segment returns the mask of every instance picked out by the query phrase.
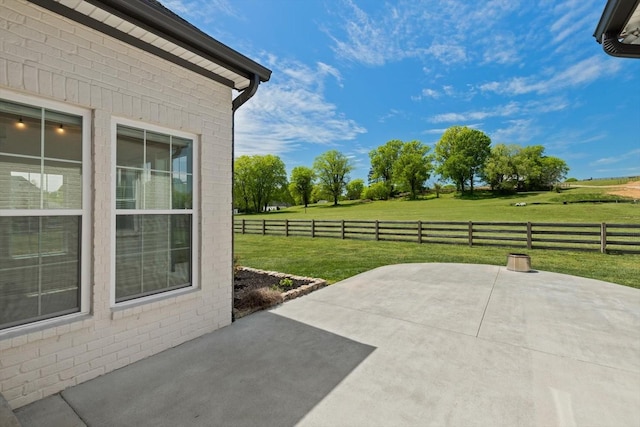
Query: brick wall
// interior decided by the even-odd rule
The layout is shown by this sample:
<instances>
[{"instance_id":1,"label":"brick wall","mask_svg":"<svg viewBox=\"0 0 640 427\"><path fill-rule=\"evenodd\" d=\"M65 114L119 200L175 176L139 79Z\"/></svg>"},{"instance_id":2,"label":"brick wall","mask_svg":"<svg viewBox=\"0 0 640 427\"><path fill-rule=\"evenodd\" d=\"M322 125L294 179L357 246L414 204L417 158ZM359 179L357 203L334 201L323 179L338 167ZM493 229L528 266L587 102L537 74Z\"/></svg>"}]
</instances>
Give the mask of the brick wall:
<instances>
[{"instance_id":1,"label":"brick wall","mask_svg":"<svg viewBox=\"0 0 640 427\"><path fill-rule=\"evenodd\" d=\"M169 348L229 324L231 320L232 277L231 230L231 89L21 0L3 0L0 6L0 89L77 106L92 110L92 180L93 194L91 217L93 221L91 259L91 312L68 321L33 327L22 333L0 331L0 391L14 409ZM111 268L112 246L112 207L111 182L114 178L114 167L111 163L111 117L121 117L195 134L200 137L200 259L199 290L123 309L113 309L110 305L110 288L114 272Z\"/></svg>"}]
</instances>

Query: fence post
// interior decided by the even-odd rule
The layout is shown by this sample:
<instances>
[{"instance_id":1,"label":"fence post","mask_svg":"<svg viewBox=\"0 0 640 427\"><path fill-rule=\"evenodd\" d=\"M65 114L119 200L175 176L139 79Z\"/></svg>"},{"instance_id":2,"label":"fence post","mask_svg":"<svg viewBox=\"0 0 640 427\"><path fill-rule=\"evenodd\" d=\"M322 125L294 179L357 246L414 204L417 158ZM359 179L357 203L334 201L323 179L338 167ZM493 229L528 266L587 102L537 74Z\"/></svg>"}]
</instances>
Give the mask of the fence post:
<instances>
[{"instance_id":1,"label":"fence post","mask_svg":"<svg viewBox=\"0 0 640 427\"><path fill-rule=\"evenodd\" d=\"M422 221L420 220L417 221L418 231L417 230L418 238L418 243L421 244L422 244Z\"/></svg>"},{"instance_id":2,"label":"fence post","mask_svg":"<svg viewBox=\"0 0 640 427\"><path fill-rule=\"evenodd\" d=\"M345 239L345 220L342 220L341 223L341 239Z\"/></svg>"},{"instance_id":3,"label":"fence post","mask_svg":"<svg viewBox=\"0 0 640 427\"><path fill-rule=\"evenodd\" d=\"M527 222L526 238L527 240L527 249L532 249L532 224L531 222Z\"/></svg>"},{"instance_id":4,"label":"fence post","mask_svg":"<svg viewBox=\"0 0 640 427\"><path fill-rule=\"evenodd\" d=\"M469 221L468 228L468 243L471 248L473 245L473 225L472 221Z\"/></svg>"},{"instance_id":5,"label":"fence post","mask_svg":"<svg viewBox=\"0 0 640 427\"><path fill-rule=\"evenodd\" d=\"M375 240L378 241L379 239L379 221L377 220L375 220Z\"/></svg>"},{"instance_id":6,"label":"fence post","mask_svg":"<svg viewBox=\"0 0 640 427\"><path fill-rule=\"evenodd\" d=\"M606 248L607 244L607 239L606 232L607 234L606 227L606 223L602 222L604 223L601 223L601 245L600 252L604 254L605 253L607 252Z\"/></svg>"},{"instance_id":7,"label":"fence post","mask_svg":"<svg viewBox=\"0 0 640 427\"><path fill-rule=\"evenodd\" d=\"M288 225L289 227L288 219L285 219L285 237L288 237L289 236L289 232Z\"/></svg>"},{"instance_id":8,"label":"fence post","mask_svg":"<svg viewBox=\"0 0 640 427\"><path fill-rule=\"evenodd\" d=\"M262 235L266 235L266 221L264 218L262 221Z\"/></svg>"},{"instance_id":9,"label":"fence post","mask_svg":"<svg viewBox=\"0 0 640 427\"><path fill-rule=\"evenodd\" d=\"M245 219L242 219L241 232L243 234L245 234Z\"/></svg>"},{"instance_id":10,"label":"fence post","mask_svg":"<svg viewBox=\"0 0 640 427\"><path fill-rule=\"evenodd\" d=\"M311 222L311 237L314 238L315 236L315 220L312 219Z\"/></svg>"}]
</instances>

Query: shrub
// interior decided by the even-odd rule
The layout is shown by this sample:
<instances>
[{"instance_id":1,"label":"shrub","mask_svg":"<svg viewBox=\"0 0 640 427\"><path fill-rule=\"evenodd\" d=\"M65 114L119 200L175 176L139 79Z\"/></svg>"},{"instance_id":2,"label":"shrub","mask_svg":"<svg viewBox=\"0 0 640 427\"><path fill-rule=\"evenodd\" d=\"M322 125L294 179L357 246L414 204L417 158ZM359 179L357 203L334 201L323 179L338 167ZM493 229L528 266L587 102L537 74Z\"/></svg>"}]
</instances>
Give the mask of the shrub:
<instances>
[{"instance_id":1,"label":"shrub","mask_svg":"<svg viewBox=\"0 0 640 427\"><path fill-rule=\"evenodd\" d=\"M248 292L244 295L236 306L237 309L242 310L259 310L268 308L283 302L283 298L280 292L269 288L258 288Z\"/></svg>"},{"instance_id":2,"label":"shrub","mask_svg":"<svg viewBox=\"0 0 640 427\"><path fill-rule=\"evenodd\" d=\"M294 283L292 279L288 278L282 278L279 282L278 284L271 286L271 289L275 291L282 292L288 291L294 287Z\"/></svg>"},{"instance_id":3,"label":"shrub","mask_svg":"<svg viewBox=\"0 0 640 427\"><path fill-rule=\"evenodd\" d=\"M364 199L379 200L384 200L388 199L389 195L389 189L385 183L381 182L377 182L364 189L363 196Z\"/></svg>"}]
</instances>

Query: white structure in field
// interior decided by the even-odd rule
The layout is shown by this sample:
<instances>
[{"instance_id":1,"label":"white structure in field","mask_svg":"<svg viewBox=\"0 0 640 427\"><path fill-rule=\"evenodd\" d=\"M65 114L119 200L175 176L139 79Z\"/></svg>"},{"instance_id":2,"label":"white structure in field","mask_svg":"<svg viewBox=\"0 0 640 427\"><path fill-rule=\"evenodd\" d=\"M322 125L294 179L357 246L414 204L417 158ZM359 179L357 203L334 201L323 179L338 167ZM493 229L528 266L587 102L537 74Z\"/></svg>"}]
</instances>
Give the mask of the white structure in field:
<instances>
[{"instance_id":1,"label":"white structure in field","mask_svg":"<svg viewBox=\"0 0 640 427\"><path fill-rule=\"evenodd\" d=\"M232 311L232 185L233 113L271 76L269 70L206 35L153 0L3 0L0 9L0 392L14 409L229 324ZM232 89L242 92L233 101Z\"/></svg>"}]
</instances>

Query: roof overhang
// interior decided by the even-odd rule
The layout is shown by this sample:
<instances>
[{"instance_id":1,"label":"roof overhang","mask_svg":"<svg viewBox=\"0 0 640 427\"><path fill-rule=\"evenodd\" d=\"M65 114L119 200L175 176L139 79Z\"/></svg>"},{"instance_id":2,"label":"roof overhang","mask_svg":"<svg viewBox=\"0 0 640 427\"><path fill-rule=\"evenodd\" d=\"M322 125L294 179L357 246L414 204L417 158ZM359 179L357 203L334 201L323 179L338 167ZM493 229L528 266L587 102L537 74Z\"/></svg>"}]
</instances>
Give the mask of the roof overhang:
<instances>
[{"instance_id":1,"label":"roof overhang","mask_svg":"<svg viewBox=\"0 0 640 427\"><path fill-rule=\"evenodd\" d=\"M607 54L619 57L636 58L640 58L640 0L608 0L594 34L597 41L603 45L603 49Z\"/></svg>"},{"instance_id":2,"label":"roof overhang","mask_svg":"<svg viewBox=\"0 0 640 427\"><path fill-rule=\"evenodd\" d=\"M256 80L264 82L269 80L272 71L212 38L171 12L154 0L29 0L30 2L136 47L237 90L247 89Z\"/></svg>"}]
</instances>

